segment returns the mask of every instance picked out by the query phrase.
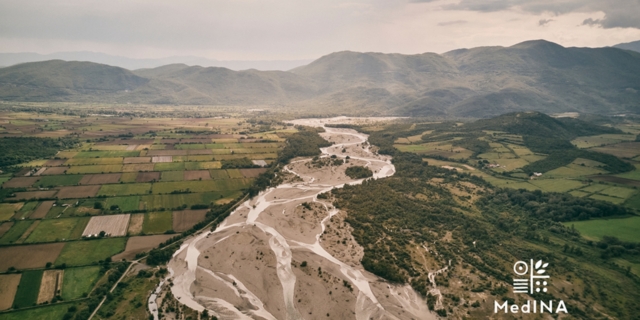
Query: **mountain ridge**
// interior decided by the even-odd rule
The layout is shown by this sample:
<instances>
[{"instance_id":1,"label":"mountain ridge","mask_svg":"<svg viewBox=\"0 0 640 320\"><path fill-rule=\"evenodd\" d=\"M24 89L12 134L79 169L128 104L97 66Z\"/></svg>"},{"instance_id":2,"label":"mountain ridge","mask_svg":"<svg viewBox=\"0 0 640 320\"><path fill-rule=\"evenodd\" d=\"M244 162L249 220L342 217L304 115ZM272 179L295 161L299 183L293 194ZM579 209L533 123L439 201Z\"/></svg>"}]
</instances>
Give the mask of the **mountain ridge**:
<instances>
[{"instance_id":1,"label":"mountain ridge","mask_svg":"<svg viewBox=\"0 0 640 320\"><path fill-rule=\"evenodd\" d=\"M0 99L44 101L48 98L57 101L106 101L118 103L241 105L281 105L293 108L313 108L321 106L325 112L353 114L458 117L488 117L509 112L534 110L547 113L574 112L599 114L636 113L640 106L640 53L616 48L566 48L546 40L531 40L508 47L482 47L449 51L443 54L427 53L411 55L345 51L325 55L306 65L287 71L232 70L220 67L206 67L175 64L131 71L111 66L67 61L70 72L60 72L60 62L39 62L37 69L32 62L0 69ZM101 81L113 86L99 93L88 94L87 88L101 82L90 77L112 77ZM57 76L63 93L47 97L50 82Z\"/></svg>"}]
</instances>

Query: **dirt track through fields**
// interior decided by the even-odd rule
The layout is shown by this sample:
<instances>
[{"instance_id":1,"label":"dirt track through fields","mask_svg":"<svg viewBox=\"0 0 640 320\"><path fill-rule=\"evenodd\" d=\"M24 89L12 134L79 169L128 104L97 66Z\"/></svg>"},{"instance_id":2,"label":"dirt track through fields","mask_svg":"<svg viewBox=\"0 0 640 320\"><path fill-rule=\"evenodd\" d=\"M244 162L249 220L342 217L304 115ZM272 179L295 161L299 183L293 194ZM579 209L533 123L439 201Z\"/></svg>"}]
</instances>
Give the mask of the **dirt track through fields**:
<instances>
[{"instance_id":1,"label":"dirt track through fields","mask_svg":"<svg viewBox=\"0 0 640 320\"><path fill-rule=\"evenodd\" d=\"M114 215L96 216L92 217L82 233L82 236L98 235L102 230L109 236L122 236L126 235L130 217L130 214L117 214L119 215Z\"/></svg>"},{"instance_id":2,"label":"dirt track through fields","mask_svg":"<svg viewBox=\"0 0 640 320\"><path fill-rule=\"evenodd\" d=\"M62 282L63 280L64 270L47 270L44 271L38 295L37 302L39 304L46 302L50 302L57 294L61 294Z\"/></svg>"}]
</instances>

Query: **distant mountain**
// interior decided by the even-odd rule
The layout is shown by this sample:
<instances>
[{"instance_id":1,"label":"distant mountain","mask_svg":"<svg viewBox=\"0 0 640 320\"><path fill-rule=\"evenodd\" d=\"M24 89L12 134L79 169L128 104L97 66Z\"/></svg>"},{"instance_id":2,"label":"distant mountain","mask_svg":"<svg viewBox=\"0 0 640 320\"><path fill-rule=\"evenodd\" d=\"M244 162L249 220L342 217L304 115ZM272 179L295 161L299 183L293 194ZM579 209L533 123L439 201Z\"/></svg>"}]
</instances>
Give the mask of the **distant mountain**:
<instances>
[{"instance_id":1,"label":"distant mountain","mask_svg":"<svg viewBox=\"0 0 640 320\"><path fill-rule=\"evenodd\" d=\"M640 52L640 40L632 42L618 44L614 46L613 47L622 49L636 51L636 52Z\"/></svg>"},{"instance_id":2,"label":"distant mountain","mask_svg":"<svg viewBox=\"0 0 640 320\"><path fill-rule=\"evenodd\" d=\"M60 60L53 60L42 62L26 63L0 69L0 97L6 100L51 101L88 101L108 95L120 94L132 91L149 83L149 79L137 76L128 70L121 68L87 62L68 62Z\"/></svg>"},{"instance_id":3,"label":"distant mountain","mask_svg":"<svg viewBox=\"0 0 640 320\"><path fill-rule=\"evenodd\" d=\"M0 70L0 99L11 100L99 101L168 104L251 105L281 105L324 113L456 117L489 117L515 111L538 111L548 113L573 112L599 114L637 113L640 108L640 53L616 48L567 48L542 40L524 42L510 47L485 47L455 50L441 55L430 53L414 55L347 52L333 53L287 72L250 70L234 71L226 68L190 66L186 64L174 64L132 71L84 62L67 62L53 61L21 64ZM104 87L102 91L86 91L100 81L120 87ZM51 83L59 84L56 95L47 95L52 89Z\"/></svg>"},{"instance_id":4,"label":"distant mountain","mask_svg":"<svg viewBox=\"0 0 640 320\"><path fill-rule=\"evenodd\" d=\"M170 64L178 64L178 63L208 67L222 67L234 70L246 70L250 69L265 70L277 70L286 71L311 62L311 60L253 60L223 61L190 56L179 56L157 59L137 59L110 55L102 53L81 51L82 52L62 52L44 55L35 53L0 53L0 66L9 66L22 63L52 60L79 61L85 61L116 66L131 70L146 68L153 68Z\"/></svg>"}]
</instances>

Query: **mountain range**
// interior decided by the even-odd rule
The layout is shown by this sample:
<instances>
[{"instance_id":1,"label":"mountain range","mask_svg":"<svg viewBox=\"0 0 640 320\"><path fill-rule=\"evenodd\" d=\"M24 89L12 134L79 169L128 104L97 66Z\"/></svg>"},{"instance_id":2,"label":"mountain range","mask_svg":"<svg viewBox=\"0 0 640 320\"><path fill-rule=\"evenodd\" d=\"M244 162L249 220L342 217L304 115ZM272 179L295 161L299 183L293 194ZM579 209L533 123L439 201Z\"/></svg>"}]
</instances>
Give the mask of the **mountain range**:
<instances>
[{"instance_id":1,"label":"mountain range","mask_svg":"<svg viewBox=\"0 0 640 320\"><path fill-rule=\"evenodd\" d=\"M176 56L164 58L150 59L138 59L120 56L111 55L97 52L78 51L76 52L60 52L49 54L42 54L26 52L16 53L0 53L0 66L10 66L23 63L53 60L78 61L87 61L121 67L130 70L145 68L153 68L170 64L182 63L190 65L197 65L205 67L222 67L234 70L244 70L248 69L267 70L289 70L307 64L313 60L218 60L192 56Z\"/></svg>"},{"instance_id":2,"label":"mountain range","mask_svg":"<svg viewBox=\"0 0 640 320\"><path fill-rule=\"evenodd\" d=\"M288 71L260 71L253 69L237 71L219 67L206 67L172 64L154 68L130 70L97 63L57 60L26 63L0 69L0 99L15 101L64 101L126 103L267 106L273 105L319 110L323 112L349 114L457 117L488 117L508 112L530 110L548 113L573 112L600 114L638 113L640 109L640 53L618 48L568 48L543 40L523 42L509 47L483 47L455 50L442 54L428 53L413 55L351 52L347 51L333 53Z\"/></svg>"}]
</instances>

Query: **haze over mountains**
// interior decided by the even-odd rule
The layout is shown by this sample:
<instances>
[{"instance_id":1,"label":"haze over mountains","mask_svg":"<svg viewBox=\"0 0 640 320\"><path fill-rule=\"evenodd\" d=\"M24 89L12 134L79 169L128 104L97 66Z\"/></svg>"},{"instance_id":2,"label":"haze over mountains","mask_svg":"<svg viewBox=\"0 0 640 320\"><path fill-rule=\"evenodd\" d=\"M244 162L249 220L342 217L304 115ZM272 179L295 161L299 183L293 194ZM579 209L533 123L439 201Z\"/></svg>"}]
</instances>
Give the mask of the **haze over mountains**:
<instances>
[{"instance_id":1,"label":"haze over mountains","mask_svg":"<svg viewBox=\"0 0 640 320\"><path fill-rule=\"evenodd\" d=\"M222 67L234 70L244 70L248 69L267 70L289 70L302 65L307 64L313 60L233 60L229 61L210 59L192 56L177 56L165 58L151 59L138 59L112 55L96 52L61 52L49 54L25 53L0 53L0 66L10 66L22 63L52 60L79 61L87 61L121 67L127 69L132 70L144 68L153 68L170 64L182 63L190 65L197 65L205 67Z\"/></svg>"},{"instance_id":2,"label":"haze over mountains","mask_svg":"<svg viewBox=\"0 0 640 320\"><path fill-rule=\"evenodd\" d=\"M428 53L415 55L345 52L333 53L289 71L233 71L225 68L192 66L173 64L155 68L130 71L122 68L87 62L44 61L22 64L0 69L0 99L20 101L58 101L177 104L244 105L250 106L281 105L293 107L318 107L325 112L361 114L458 117L488 117L512 111L533 110L549 113L560 112L577 112L603 114L636 113L640 110L640 53L616 48L567 48L542 40L524 42L510 47L484 47L456 50L442 54Z\"/></svg>"}]
</instances>

